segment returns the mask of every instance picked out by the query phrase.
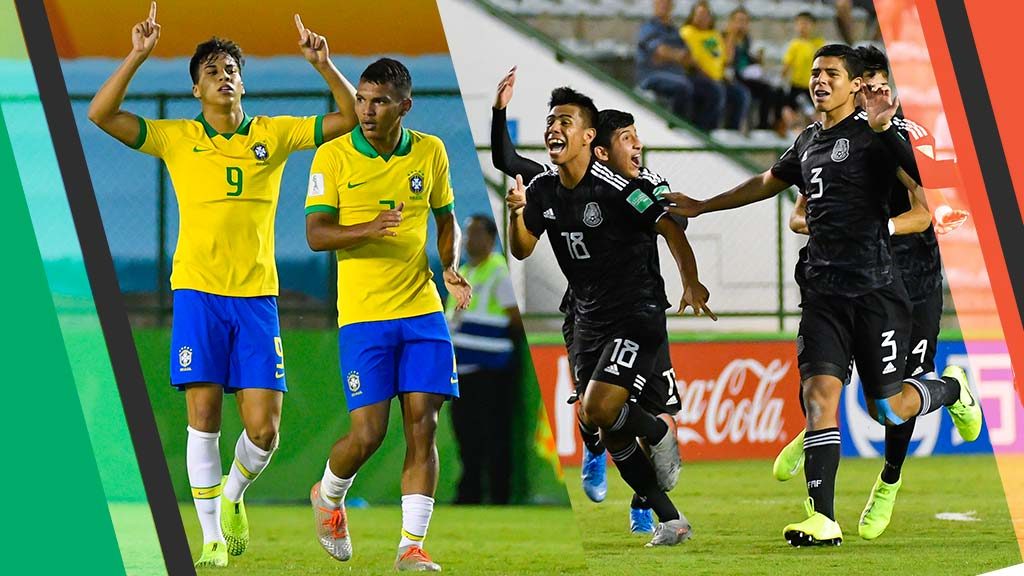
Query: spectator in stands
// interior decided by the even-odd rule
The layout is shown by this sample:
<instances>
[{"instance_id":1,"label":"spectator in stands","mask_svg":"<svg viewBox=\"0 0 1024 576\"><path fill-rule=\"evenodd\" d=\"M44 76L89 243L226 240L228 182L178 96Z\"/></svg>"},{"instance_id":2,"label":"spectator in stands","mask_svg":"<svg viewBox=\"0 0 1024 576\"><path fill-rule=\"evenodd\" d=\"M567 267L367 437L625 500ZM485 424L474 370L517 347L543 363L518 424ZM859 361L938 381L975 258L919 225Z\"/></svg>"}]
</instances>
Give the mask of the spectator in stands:
<instances>
[{"instance_id":1,"label":"spectator in stands","mask_svg":"<svg viewBox=\"0 0 1024 576\"><path fill-rule=\"evenodd\" d=\"M719 116L727 112L725 119L725 128L733 130L740 129L749 108L751 96L749 90L742 84L726 77L726 66L733 54L727 54L725 41L721 32L715 28L715 19L707 0L697 0L680 32L689 49L695 63L703 75L714 81L718 96ZM717 128L716 124L710 124L710 128Z\"/></svg>"},{"instance_id":2,"label":"spectator in stands","mask_svg":"<svg viewBox=\"0 0 1024 576\"><path fill-rule=\"evenodd\" d=\"M474 297L465 311L458 311L454 297L448 299L447 314L457 361L460 396L451 403L452 420L462 462L462 476L457 487L456 504L481 504L489 491L491 504L509 504L512 469L512 415L518 396L520 369L518 343L523 342L524 332L507 265L502 254L494 250L498 234L496 224L489 215L478 214L471 217L465 227L465 252L468 261L458 271L475 284Z\"/></svg>"},{"instance_id":3,"label":"spectator in stands","mask_svg":"<svg viewBox=\"0 0 1024 576\"><path fill-rule=\"evenodd\" d=\"M804 11L795 16L794 24L797 36L788 44L783 57L782 77L788 80L788 91L784 108L784 114L788 128L806 125L813 110L808 93L812 66L815 52L824 45L824 40L816 31L816 20L812 13Z\"/></svg>"},{"instance_id":4,"label":"spectator in stands","mask_svg":"<svg viewBox=\"0 0 1024 576\"><path fill-rule=\"evenodd\" d=\"M689 121L702 130L709 131L717 126L721 118L721 95L715 82L700 72L678 30L671 20L673 0L654 0L653 16L642 25L638 34L638 50L636 58L636 78L639 89L652 91L660 97L669 99L674 114Z\"/></svg>"},{"instance_id":5,"label":"spectator in stands","mask_svg":"<svg viewBox=\"0 0 1024 576\"><path fill-rule=\"evenodd\" d=\"M746 9L741 6L734 9L730 14L724 34L727 55L732 54L731 58L734 81L739 82L747 88L758 105L758 115L756 128L761 130L772 129L784 131L781 108L783 103L784 93L778 86L767 78L763 65L763 49L754 54L751 49L752 40L750 36L750 16Z\"/></svg>"}]
</instances>

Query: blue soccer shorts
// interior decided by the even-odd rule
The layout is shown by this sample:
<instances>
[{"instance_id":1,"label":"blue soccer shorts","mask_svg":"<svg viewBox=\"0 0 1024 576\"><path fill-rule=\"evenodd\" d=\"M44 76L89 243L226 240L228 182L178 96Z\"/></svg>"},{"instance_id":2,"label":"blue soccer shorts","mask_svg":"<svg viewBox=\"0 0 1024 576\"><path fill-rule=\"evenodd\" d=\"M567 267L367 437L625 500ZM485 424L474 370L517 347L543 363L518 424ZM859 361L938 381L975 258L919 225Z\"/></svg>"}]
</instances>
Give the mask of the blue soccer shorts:
<instances>
[{"instance_id":1,"label":"blue soccer shorts","mask_svg":"<svg viewBox=\"0 0 1024 576\"><path fill-rule=\"evenodd\" d=\"M438 312L403 319L354 323L339 328L339 346L340 368L349 412L363 407L393 398L400 394L414 392L431 393L453 398L459 395L454 352L444 314Z\"/></svg>"},{"instance_id":2,"label":"blue soccer shorts","mask_svg":"<svg viewBox=\"0 0 1024 576\"><path fill-rule=\"evenodd\" d=\"M192 383L210 383L222 385L227 393L250 388L287 391L276 297L270 296L252 297L227 297L186 289L178 289L173 292L174 307L170 356L170 384L181 390Z\"/></svg>"}]
</instances>

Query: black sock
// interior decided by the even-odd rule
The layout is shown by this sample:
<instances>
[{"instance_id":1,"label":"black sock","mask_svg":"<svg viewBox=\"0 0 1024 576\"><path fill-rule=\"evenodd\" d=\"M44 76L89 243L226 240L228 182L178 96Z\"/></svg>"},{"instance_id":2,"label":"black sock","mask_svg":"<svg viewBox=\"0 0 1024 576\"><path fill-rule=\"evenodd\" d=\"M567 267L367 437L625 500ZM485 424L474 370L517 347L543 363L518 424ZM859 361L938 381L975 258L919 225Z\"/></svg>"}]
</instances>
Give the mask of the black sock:
<instances>
[{"instance_id":1,"label":"black sock","mask_svg":"<svg viewBox=\"0 0 1024 576\"><path fill-rule=\"evenodd\" d=\"M805 476L807 483L808 495L814 500L814 510L834 521L834 505L835 483L840 457L840 433L838 427L814 431L807 431L804 440L805 466Z\"/></svg>"},{"instance_id":2,"label":"black sock","mask_svg":"<svg viewBox=\"0 0 1024 576\"><path fill-rule=\"evenodd\" d=\"M632 496L630 507L637 510L644 509L650 509L651 505L647 501L636 494Z\"/></svg>"},{"instance_id":3,"label":"black sock","mask_svg":"<svg viewBox=\"0 0 1024 576\"><path fill-rule=\"evenodd\" d=\"M885 461L881 476L882 481L890 484L894 484L899 481L902 467L907 456L916 421L915 417L901 424L894 426L890 425L885 427Z\"/></svg>"},{"instance_id":4,"label":"black sock","mask_svg":"<svg viewBox=\"0 0 1024 576\"><path fill-rule=\"evenodd\" d=\"M945 377L937 380L929 379L904 379L904 384L910 386L916 390L921 398L921 404L918 415L928 414L942 407L951 405L959 399L960 391L960 384L955 378Z\"/></svg>"},{"instance_id":5,"label":"black sock","mask_svg":"<svg viewBox=\"0 0 1024 576\"><path fill-rule=\"evenodd\" d=\"M665 422L634 404L627 402L623 406L616 421L608 431L615 432L624 432L629 435L644 439L652 446L661 441L669 429Z\"/></svg>"},{"instance_id":6,"label":"black sock","mask_svg":"<svg viewBox=\"0 0 1024 576\"><path fill-rule=\"evenodd\" d=\"M630 442L627 446L617 451L608 450L622 478L634 491L642 506L652 508L661 523L680 518L676 508L667 495L659 488L654 468L650 461L640 448L636 442Z\"/></svg>"},{"instance_id":7,"label":"black sock","mask_svg":"<svg viewBox=\"0 0 1024 576\"><path fill-rule=\"evenodd\" d=\"M577 419L579 432L586 447L589 452L595 455L602 455L606 450L600 440L600 436L598 430L589 428L579 418Z\"/></svg>"}]
</instances>

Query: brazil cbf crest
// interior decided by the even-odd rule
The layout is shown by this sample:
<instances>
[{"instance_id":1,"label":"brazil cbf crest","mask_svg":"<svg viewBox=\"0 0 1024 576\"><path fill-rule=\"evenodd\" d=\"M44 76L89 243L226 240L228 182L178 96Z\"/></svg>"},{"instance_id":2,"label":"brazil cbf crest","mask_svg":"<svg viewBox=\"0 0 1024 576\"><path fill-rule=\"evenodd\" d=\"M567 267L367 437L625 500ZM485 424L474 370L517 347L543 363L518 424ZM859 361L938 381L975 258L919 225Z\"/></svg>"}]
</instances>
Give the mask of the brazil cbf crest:
<instances>
[{"instance_id":1,"label":"brazil cbf crest","mask_svg":"<svg viewBox=\"0 0 1024 576\"><path fill-rule=\"evenodd\" d=\"M348 388L353 396L357 396L361 394L361 383L359 373L356 371L352 371L347 374L346 380Z\"/></svg>"},{"instance_id":2,"label":"brazil cbf crest","mask_svg":"<svg viewBox=\"0 0 1024 576\"><path fill-rule=\"evenodd\" d=\"M586 226L594 228L598 226L604 221L599 206L597 202L590 202L585 207L583 215L583 221Z\"/></svg>"},{"instance_id":3,"label":"brazil cbf crest","mask_svg":"<svg viewBox=\"0 0 1024 576\"><path fill-rule=\"evenodd\" d=\"M839 138L835 144L830 158L835 162L841 162L847 159L850 153L850 143L848 139L844 138Z\"/></svg>"},{"instance_id":4,"label":"brazil cbf crest","mask_svg":"<svg viewBox=\"0 0 1024 576\"><path fill-rule=\"evenodd\" d=\"M261 161L266 161L269 157L269 151L265 143L261 142L255 144L251 149L253 153L256 160Z\"/></svg>"},{"instance_id":5,"label":"brazil cbf crest","mask_svg":"<svg viewBox=\"0 0 1024 576\"><path fill-rule=\"evenodd\" d=\"M184 346L179 349L178 355L179 367L179 371L186 372L191 370L190 365L191 365L193 356L191 347Z\"/></svg>"},{"instance_id":6,"label":"brazil cbf crest","mask_svg":"<svg viewBox=\"0 0 1024 576\"><path fill-rule=\"evenodd\" d=\"M409 189L412 194L417 195L423 192L425 184L424 180L424 176L422 172L417 170L410 173L409 176Z\"/></svg>"}]
</instances>

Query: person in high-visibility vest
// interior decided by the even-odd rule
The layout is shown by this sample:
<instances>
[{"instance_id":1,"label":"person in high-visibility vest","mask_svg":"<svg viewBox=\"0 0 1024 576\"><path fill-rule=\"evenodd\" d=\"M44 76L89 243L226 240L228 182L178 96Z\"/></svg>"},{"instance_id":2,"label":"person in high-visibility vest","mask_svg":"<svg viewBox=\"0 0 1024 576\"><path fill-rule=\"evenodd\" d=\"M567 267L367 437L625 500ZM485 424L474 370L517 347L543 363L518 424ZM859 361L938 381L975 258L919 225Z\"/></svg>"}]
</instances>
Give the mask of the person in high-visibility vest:
<instances>
[{"instance_id":1,"label":"person in high-visibility vest","mask_svg":"<svg viewBox=\"0 0 1024 576\"><path fill-rule=\"evenodd\" d=\"M467 262L458 270L475 288L474 297L465 311L457 311L452 297L447 301L448 320L456 355L461 396L452 403L451 411L454 429L459 446L463 469L457 492L456 504L476 504L484 501L484 478L493 504L505 504L509 502L511 469L511 416L519 371L519 360L515 344L522 337L523 328L505 257L494 250L497 234L496 224L489 216L473 215L465 226Z\"/></svg>"}]
</instances>

